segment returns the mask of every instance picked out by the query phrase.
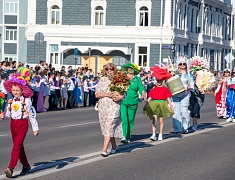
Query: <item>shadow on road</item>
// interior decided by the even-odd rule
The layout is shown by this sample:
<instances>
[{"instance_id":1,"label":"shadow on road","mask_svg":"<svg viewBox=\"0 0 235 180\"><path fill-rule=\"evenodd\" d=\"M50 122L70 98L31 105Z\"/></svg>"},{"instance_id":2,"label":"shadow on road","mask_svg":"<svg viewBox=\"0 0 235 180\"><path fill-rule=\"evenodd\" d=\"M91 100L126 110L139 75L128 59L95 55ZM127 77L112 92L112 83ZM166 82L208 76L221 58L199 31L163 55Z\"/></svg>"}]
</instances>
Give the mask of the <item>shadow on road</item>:
<instances>
[{"instance_id":1,"label":"shadow on road","mask_svg":"<svg viewBox=\"0 0 235 180\"><path fill-rule=\"evenodd\" d=\"M57 169L63 168L64 167L70 163L78 159L77 157L69 157L67 158L61 159L43 162L40 162L34 163L34 168L31 169L29 173L29 174L40 171L46 169L52 168L55 167ZM11 178L14 178L21 177L20 175L16 175Z\"/></svg>"}]
</instances>

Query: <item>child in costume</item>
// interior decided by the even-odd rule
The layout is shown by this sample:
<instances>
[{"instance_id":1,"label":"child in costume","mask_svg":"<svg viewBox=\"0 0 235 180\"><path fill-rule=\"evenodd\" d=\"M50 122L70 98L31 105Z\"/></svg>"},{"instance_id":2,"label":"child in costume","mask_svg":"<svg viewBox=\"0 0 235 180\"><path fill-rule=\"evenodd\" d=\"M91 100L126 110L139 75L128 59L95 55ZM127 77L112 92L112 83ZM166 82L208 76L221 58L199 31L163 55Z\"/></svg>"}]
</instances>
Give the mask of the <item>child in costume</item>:
<instances>
[{"instance_id":1,"label":"child in costume","mask_svg":"<svg viewBox=\"0 0 235 180\"><path fill-rule=\"evenodd\" d=\"M230 78L230 69L225 69L223 72L223 77L215 92L214 97L215 95L215 100L216 104L217 114L218 118L222 119L226 119L226 104L227 88L228 82Z\"/></svg>"},{"instance_id":2,"label":"child in costume","mask_svg":"<svg viewBox=\"0 0 235 180\"><path fill-rule=\"evenodd\" d=\"M139 101L139 94L141 94L142 98L142 99L146 100L146 91L144 86L139 76L137 76L140 70L140 68L135 64L129 63L122 65L122 69L127 73L127 77L130 79L130 83L126 92L126 96L122 99L120 111L121 111L122 126L123 132L123 136L124 136L121 140L122 143L126 143L130 142L130 139L134 125L134 121Z\"/></svg>"},{"instance_id":3,"label":"child in costume","mask_svg":"<svg viewBox=\"0 0 235 180\"><path fill-rule=\"evenodd\" d=\"M28 119L30 120L34 134L34 136L38 136L39 132L38 124L36 118L36 112L33 106L30 98L33 96L33 92L28 86L27 84L30 80L30 71L25 68L19 71L19 74L14 75L10 80L4 82L4 86L6 90L13 94L14 98L9 100L7 108L5 115L1 112L1 118L3 119L6 117L11 119L10 125L11 135L12 133L13 146L11 154L11 157L9 165L5 170L6 177L11 178L13 173L13 171L17 164L18 158L23 166L20 175L28 174L31 168L28 162L24 149L23 143L27 133L28 129Z\"/></svg>"},{"instance_id":4,"label":"child in costume","mask_svg":"<svg viewBox=\"0 0 235 180\"><path fill-rule=\"evenodd\" d=\"M163 81L168 79L173 76L165 69L163 69L158 66L149 69L152 71L154 71L152 75L152 76L156 77L157 81L155 88L150 91L149 93L148 104L146 108L144 108L144 111L147 117L151 120L152 120L152 135L150 138L150 140L156 141L156 126L157 118L159 118L160 126L160 130L158 138L158 140L163 140L162 134L163 132L164 122L164 118L172 116L174 114L173 109L173 107L171 99L172 94L168 88L162 85ZM168 106L169 103L170 107L170 109ZM166 99L168 101L167 105Z\"/></svg>"}]
</instances>

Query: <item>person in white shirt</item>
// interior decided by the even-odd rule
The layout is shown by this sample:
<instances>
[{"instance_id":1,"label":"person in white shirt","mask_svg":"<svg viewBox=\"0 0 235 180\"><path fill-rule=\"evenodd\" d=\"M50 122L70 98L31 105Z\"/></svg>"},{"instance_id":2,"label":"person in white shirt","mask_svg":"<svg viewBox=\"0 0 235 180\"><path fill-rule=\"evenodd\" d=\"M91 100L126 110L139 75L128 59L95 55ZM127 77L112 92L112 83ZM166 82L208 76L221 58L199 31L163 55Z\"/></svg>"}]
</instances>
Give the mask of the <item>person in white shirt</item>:
<instances>
[{"instance_id":1,"label":"person in white shirt","mask_svg":"<svg viewBox=\"0 0 235 180\"><path fill-rule=\"evenodd\" d=\"M39 132L38 124L36 118L36 112L33 106L30 98L33 96L33 91L26 85L30 82L26 81L29 74L27 71L28 75L26 73L19 76L16 76L10 80L4 82L4 86L7 91L13 94L14 98L9 100L8 103L6 114L2 113L0 115L3 120L6 117L11 119L10 125L11 133L13 141L13 145L10 162L8 166L5 170L6 177L11 178L14 170L16 166L18 158L23 166L20 175L28 174L31 168L28 162L25 152L23 143L25 138L28 131L28 119L30 120L34 134L34 136L38 136ZM26 79L17 79L20 77Z\"/></svg>"},{"instance_id":2,"label":"person in white shirt","mask_svg":"<svg viewBox=\"0 0 235 180\"><path fill-rule=\"evenodd\" d=\"M75 87L75 78L73 76L72 72L69 72L68 77L67 85L68 93L67 106L65 106L69 109L74 108L74 102L73 104L74 96L73 98L74 94L74 92L73 94Z\"/></svg>"},{"instance_id":3,"label":"person in white shirt","mask_svg":"<svg viewBox=\"0 0 235 180\"><path fill-rule=\"evenodd\" d=\"M85 107L87 107L87 103L89 92L90 88L89 87L89 79L85 76L83 79L83 93L84 91L83 105ZM89 97L89 104L88 105L91 106L90 99Z\"/></svg>"}]
</instances>

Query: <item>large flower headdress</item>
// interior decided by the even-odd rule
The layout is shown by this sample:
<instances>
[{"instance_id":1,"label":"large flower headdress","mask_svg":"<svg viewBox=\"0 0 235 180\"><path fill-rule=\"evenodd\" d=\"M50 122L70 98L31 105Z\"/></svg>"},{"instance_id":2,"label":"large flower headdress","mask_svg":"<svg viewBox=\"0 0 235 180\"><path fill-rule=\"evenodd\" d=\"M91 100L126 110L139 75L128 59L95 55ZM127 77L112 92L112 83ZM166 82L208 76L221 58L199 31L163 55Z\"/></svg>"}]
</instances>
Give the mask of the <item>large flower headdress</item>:
<instances>
[{"instance_id":1,"label":"large flower headdress","mask_svg":"<svg viewBox=\"0 0 235 180\"><path fill-rule=\"evenodd\" d=\"M4 82L4 86L6 90L10 93L11 93L11 89L12 85L19 86L23 91L23 96L27 98L32 96L33 94L32 90L29 87L29 85L31 77L32 74L30 70L24 67L20 67L19 69L18 67L16 74L14 74L12 78Z\"/></svg>"}]
</instances>

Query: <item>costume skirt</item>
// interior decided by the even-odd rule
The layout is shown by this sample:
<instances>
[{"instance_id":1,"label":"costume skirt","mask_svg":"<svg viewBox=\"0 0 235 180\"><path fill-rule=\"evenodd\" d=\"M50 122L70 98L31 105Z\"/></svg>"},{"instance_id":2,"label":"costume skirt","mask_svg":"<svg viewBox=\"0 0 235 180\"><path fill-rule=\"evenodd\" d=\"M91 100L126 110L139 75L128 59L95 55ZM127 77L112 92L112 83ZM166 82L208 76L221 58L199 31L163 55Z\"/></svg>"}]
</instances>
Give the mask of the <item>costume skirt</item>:
<instances>
[{"instance_id":1,"label":"costume skirt","mask_svg":"<svg viewBox=\"0 0 235 180\"><path fill-rule=\"evenodd\" d=\"M144 112L147 117L151 120L153 120L153 116L156 115L158 117L162 117L164 118L172 116L174 113L169 107L166 101L160 100L153 100L155 101L151 101Z\"/></svg>"}]
</instances>

